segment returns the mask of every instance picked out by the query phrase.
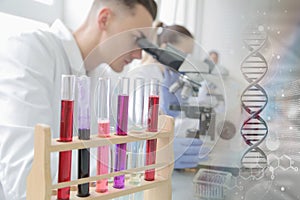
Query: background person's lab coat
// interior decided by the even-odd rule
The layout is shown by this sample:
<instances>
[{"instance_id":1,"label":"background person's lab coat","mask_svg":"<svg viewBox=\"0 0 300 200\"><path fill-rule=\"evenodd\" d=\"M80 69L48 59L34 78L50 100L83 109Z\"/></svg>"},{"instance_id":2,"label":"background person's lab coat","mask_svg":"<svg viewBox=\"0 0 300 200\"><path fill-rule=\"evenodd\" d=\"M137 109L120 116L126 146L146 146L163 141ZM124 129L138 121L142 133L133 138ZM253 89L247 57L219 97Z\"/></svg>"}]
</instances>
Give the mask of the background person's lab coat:
<instances>
[{"instance_id":1,"label":"background person's lab coat","mask_svg":"<svg viewBox=\"0 0 300 200\"><path fill-rule=\"evenodd\" d=\"M23 34L19 37L9 39L8 43L1 48L0 57L0 131L1 135L0 146L0 191L1 195L7 197L3 200L26 200L26 179L32 165L33 157L34 126L38 123L42 123L50 125L54 137L59 137L60 105L60 87L62 74L74 74L78 75L83 74L84 70L82 58L78 47L71 33L60 21L56 21L48 32L39 31L32 33L27 33ZM54 176L57 172L57 161L52 159Z\"/></svg>"}]
</instances>

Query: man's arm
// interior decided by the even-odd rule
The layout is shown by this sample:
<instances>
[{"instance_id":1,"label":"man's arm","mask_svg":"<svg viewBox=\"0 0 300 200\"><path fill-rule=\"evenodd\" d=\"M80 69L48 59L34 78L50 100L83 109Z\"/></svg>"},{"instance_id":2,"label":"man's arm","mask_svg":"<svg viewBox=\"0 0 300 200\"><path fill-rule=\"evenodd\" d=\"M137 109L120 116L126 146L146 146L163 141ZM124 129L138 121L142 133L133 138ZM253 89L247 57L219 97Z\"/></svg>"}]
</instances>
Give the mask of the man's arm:
<instances>
[{"instance_id":1,"label":"man's arm","mask_svg":"<svg viewBox=\"0 0 300 200\"><path fill-rule=\"evenodd\" d=\"M52 119L51 98L52 92L51 88L52 70L49 66L53 65L49 57L49 53L38 39L38 35L25 35L19 38L11 39L0 52L0 131L1 135L0 146L0 165L1 169L0 182L2 186L7 200L20 200L26 199L25 193L26 189L26 179L31 167L33 156L33 142L34 138L33 129L37 123L43 123L52 125Z\"/></svg>"}]
</instances>

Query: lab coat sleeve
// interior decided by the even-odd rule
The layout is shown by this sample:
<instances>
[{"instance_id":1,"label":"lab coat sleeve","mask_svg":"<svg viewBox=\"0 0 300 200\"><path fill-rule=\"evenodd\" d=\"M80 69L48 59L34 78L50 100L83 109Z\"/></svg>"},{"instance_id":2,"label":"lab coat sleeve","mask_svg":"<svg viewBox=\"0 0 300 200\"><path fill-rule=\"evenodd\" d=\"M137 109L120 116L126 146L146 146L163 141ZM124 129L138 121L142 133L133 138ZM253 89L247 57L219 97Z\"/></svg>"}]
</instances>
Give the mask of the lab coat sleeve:
<instances>
[{"instance_id":1,"label":"lab coat sleeve","mask_svg":"<svg viewBox=\"0 0 300 200\"><path fill-rule=\"evenodd\" d=\"M1 49L0 56L0 131L1 135L0 146L0 181L6 200L26 200L26 180L32 164L33 156L34 126L38 123L43 123L52 125L52 118L51 97L52 93L51 88L52 84L53 74L51 67L53 63L50 52L41 41L43 36L38 34L32 35L24 35L19 38L10 39L7 44Z\"/></svg>"}]
</instances>

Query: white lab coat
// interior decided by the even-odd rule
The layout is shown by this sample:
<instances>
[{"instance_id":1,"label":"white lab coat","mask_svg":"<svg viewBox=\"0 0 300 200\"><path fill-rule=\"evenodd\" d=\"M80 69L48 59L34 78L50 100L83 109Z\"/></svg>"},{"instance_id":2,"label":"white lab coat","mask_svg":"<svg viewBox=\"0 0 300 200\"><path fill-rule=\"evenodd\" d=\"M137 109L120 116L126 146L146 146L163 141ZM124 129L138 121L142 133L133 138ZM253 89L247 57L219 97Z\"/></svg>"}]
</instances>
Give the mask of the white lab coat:
<instances>
[{"instance_id":1,"label":"white lab coat","mask_svg":"<svg viewBox=\"0 0 300 200\"><path fill-rule=\"evenodd\" d=\"M48 31L37 31L30 33L24 33L19 36L9 39L0 52L0 134L1 138L0 143L0 194L1 200L26 200L26 179L32 164L33 156L34 126L38 123L42 123L50 125L53 133L53 137L59 137L60 105L60 83L62 74L70 74L81 75L85 73L83 62L80 51L71 33L60 21L56 21ZM55 172L58 164L54 162L52 167Z\"/></svg>"},{"instance_id":2,"label":"white lab coat","mask_svg":"<svg viewBox=\"0 0 300 200\"><path fill-rule=\"evenodd\" d=\"M161 84L163 81L163 73L159 66L160 65L156 63L144 64L140 63L142 64L136 64L136 66L131 68L128 72L128 76L132 77L133 78L141 77L145 79L146 82L150 81L152 79L156 79L160 81Z\"/></svg>"}]
</instances>

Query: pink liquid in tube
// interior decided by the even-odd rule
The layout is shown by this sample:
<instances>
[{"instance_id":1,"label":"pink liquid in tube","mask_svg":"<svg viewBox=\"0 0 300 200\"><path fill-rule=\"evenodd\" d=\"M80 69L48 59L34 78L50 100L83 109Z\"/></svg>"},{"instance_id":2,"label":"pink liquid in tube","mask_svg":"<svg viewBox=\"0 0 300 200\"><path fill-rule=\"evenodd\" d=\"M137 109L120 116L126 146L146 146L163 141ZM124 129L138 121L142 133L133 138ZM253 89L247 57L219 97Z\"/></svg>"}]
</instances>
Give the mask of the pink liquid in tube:
<instances>
[{"instance_id":1,"label":"pink liquid in tube","mask_svg":"<svg viewBox=\"0 0 300 200\"><path fill-rule=\"evenodd\" d=\"M108 174L109 170L109 151L110 147L108 146L102 146L97 148L97 174L99 175ZM98 136L101 137L110 137L110 125L109 120L98 120ZM107 179L102 179L97 181L96 186L96 192L98 192L103 193L108 191L108 179L106 178Z\"/></svg>"},{"instance_id":2,"label":"pink liquid in tube","mask_svg":"<svg viewBox=\"0 0 300 200\"><path fill-rule=\"evenodd\" d=\"M108 174L109 170L109 151L110 147L108 146L100 146L102 147L98 147L98 152L97 167L97 174L103 175L104 174ZM96 192L98 192L103 193L108 191L108 179L106 178L104 179L98 180L96 184Z\"/></svg>"},{"instance_id":3,"label":"pink liquid in tube","mask_svg":"<svg viewBox=\"0 0 300 200\"><path fill-rule=\"evenodd\" d=\"M101 137L110 137L110 124L109 120L98 120L98 136Z\"/></svg>"},{"instance_id":4,"label":"pink liquid in tube","mask_svg":"<svg viewBox=\"0 0 300 200\"><path fill-rule=\"evenodd\" d=\"M99 78L98 81L98 136L101 137L110 137L110 123L109 119L110 115L109 107L110 87L110 79L108 78ZM97 148L97 174L99 175L108 174L110 166L109 165L109 160L110 146L101 146ZM108 180L106 177L105 179L97 180L96 187L96 192L103 193L107 192L108 190Z\"/></svg>"}]
</instances>

